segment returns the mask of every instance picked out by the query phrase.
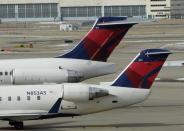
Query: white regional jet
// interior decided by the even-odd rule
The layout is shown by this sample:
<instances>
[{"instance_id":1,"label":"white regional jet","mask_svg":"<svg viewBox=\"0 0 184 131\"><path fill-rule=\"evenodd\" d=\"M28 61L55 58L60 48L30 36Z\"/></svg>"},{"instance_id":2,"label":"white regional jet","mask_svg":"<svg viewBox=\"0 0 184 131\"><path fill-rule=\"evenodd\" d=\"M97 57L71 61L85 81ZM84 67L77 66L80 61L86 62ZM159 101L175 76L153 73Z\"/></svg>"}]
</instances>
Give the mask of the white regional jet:
<instances>
[{"instance_id":1,"label":"white regional jet","mask_svg":"<svg viewBox=\"0 0 184 131\"><path fill-rule=\"evenodd\" d=\"M127 106L141 102L147 99L147 98L151 92L150 88L155 78L158 74L167 58L170 53L168 50L158 49L147 49L139 53L133 60L112 83L112 84L108 86L77 83L68 83L49 85L5 85L0 87L0 119L2 120L9 121L9 124L13 126L17 129L23 129L23 121L28 120L32 120L45 119L59 117L76 116L88 114L121 107Z\"/></svg>"},{"instance_id":2,"label":"white regional jet","mask_svg":"<svg viewBox=\"0 0 184 131\"><path fill-rule=\"evenodd\" d=\"M61 55L54 58L47 58L25 59L0 60L0 84L17 84L19 85L28 84L59 83L68 82L77 82L94 77L109 74L115 72L115 68L113 63L106 63L106 61L114 49L120 42L129 29L136 23L126 21L127 17L100 17L95 23L93 27L83 39L79 43L79 44L66 54Z\"/></svg>"}]
</instances>

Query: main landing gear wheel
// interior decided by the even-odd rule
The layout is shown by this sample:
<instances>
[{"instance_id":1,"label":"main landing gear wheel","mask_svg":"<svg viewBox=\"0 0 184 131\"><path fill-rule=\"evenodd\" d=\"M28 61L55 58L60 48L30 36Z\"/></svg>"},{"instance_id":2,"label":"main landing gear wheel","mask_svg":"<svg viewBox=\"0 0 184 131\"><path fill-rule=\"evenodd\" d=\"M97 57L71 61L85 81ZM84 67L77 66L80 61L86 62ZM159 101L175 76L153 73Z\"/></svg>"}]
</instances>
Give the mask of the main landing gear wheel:
<instances>
[{"instance_id":1,"label":"main landing gear wheel","mask_svg":"<svg viewBox=\"0 0 184 131\"><path fill-rule=\"evenodd\" d=\"M24 127L23 122L9 121L9 125L14 126L15 129L18 130L23 130Z\"/></svg>"}]
</instances>

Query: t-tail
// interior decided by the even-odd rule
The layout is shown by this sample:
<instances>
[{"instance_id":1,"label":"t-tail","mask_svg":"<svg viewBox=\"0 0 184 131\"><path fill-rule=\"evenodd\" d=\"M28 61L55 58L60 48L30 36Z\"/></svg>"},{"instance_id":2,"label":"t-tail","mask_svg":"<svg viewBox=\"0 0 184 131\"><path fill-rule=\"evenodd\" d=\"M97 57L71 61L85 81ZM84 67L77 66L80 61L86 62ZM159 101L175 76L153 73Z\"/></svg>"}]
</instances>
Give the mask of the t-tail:
<instances>
[{"instance_id":1,"label":"t-tail","mask_svg":"<svg viewBox=\"0 0 184 131\"><path fill-rule=\"evenodd\" d=\"M127 17L101 17L97 19L93 27L92 28L87 34L79 43L79 44L66 54L58 56L57 58L63 58L82 59L86 60L103 61L107 61L108 58L114 49L120 42L127 32L133 25L138 24L135 22L128 22L126 21Z\"/></svg>"},{"instance_id":2,"label":"t-tail","mask_svg":"<svg viewBox=\"0 0 184 131\"><path fill-rule=\"evenodd\" d=\"M169 54L171 54L171 52L167 50L161 49L146 49L139 53L133 60L112 83L113 83L112 86L125 87L137 88L150 89L150 88L154 81L161 69Z\"/></svg>"}]
</instances>

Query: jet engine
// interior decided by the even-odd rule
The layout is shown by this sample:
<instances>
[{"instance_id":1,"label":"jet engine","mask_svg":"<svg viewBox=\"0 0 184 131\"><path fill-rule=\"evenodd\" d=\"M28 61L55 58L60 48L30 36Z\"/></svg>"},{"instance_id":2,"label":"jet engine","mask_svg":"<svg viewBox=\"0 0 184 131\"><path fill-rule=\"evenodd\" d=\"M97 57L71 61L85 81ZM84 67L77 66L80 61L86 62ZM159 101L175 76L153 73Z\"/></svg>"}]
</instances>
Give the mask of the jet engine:
<instances>
[{"instance_id":1,"label":"jet engine","mask_svg":"<svg viewBox=\"0 0 184 131\"><path fill-rule=\"evenodd\" d=\"M59 69L13 69L11 73L11 80L12 84L16 84L20 85L25 84L35 84L52 83L59 83L70 82L70 83L74 82L78 82L82 80L83 79L83 75L80 73L76 71L71 70Z\"/></svg>"},{"instance_id":2,"label":"jet engine","mask_svg":"<svg viewBox=\"0 0 184 131\"><path fill-rule=\"evenodd\" d=\"M65 84L63 88L63 100L71 101L76 102L87 102L91 100L95 100L94 99L102 97L107 96L109 95L109 91L105 89L102 89L94 87L89 87L81 84L77 84L74 86L69 85Z\"/></svg>"}]
</instances>

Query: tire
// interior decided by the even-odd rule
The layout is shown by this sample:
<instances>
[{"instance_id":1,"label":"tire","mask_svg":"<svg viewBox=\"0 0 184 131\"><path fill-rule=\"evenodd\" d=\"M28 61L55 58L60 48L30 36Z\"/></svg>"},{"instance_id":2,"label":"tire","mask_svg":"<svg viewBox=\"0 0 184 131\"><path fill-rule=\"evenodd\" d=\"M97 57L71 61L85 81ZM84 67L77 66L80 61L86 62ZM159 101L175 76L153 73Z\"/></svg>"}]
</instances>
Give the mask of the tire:
<instances>
[{"instance_id":1,"label":"tire","mask_svg":"<svg viewBox=\"0 0 184 131\"><path fill-rule=\"evenodd\" d=\"M24 128L23 122L15 122L14 125L15 129L18 130L23 130Z\"/></svg>"}]
</instances>

